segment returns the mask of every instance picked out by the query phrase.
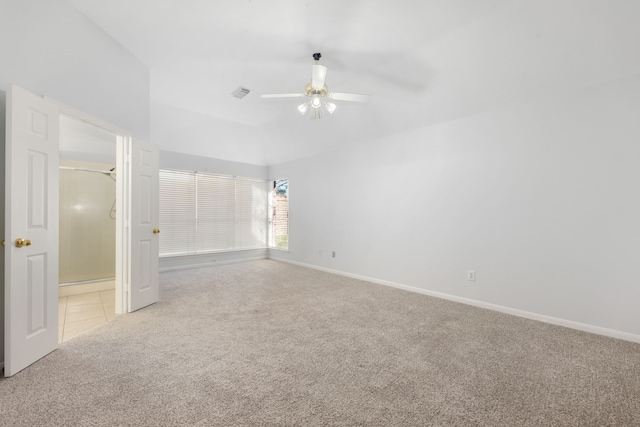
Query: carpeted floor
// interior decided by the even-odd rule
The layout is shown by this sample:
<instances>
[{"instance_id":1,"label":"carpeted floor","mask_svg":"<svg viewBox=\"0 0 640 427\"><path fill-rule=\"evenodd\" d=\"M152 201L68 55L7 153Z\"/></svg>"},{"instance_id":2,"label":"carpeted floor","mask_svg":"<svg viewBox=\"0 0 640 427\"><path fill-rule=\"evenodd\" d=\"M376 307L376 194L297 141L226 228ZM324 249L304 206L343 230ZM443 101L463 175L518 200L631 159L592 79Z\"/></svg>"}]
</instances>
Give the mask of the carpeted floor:
<instances>
[{"instance_id":1,"label":"carpeted floor","mask_svg":"<svg viewBox=\"0 0 640 427\"><path fill-rule=\"evenodd\" d=\"M11 378L0 380L0 425L23 426L253 426L369 425L374 426L640 426L640 345L542 323L290 265L266 260L161 274L161 302L142 310L120 317L60 346L55 352Z\"/></svg>"}]
</instances>

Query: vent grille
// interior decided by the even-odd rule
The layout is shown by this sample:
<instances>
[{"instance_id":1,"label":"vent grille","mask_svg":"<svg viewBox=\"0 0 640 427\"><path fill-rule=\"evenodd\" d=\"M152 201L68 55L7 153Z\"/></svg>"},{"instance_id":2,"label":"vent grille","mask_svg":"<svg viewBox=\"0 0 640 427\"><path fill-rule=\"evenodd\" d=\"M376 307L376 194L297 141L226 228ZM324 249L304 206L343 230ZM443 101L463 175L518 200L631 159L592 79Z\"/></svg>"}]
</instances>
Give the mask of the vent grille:
<instances>
[{"instance_id":1,"label":"vent grille","mask_svg":"<svg viewBox=\"0 0 640 427\"><path fill-rule=\"evenodd\" d=\"M232 92L232 95L237 98L240 99L244 98L244 97L250 93L250 90L246 88L242 87L238 87L237 89Z\"/></svg>"}]
</instances>

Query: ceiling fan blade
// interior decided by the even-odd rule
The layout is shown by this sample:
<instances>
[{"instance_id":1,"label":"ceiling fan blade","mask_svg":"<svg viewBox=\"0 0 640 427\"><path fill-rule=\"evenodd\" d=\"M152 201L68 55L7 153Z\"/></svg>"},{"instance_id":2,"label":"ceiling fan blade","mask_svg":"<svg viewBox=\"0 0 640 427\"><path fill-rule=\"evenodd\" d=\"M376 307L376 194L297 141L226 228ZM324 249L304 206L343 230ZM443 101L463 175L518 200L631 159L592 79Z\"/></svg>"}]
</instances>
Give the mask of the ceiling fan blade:
<instances>
[{"instance_id":1,"label":"ceiling fan blade","mask_svg":"<svg viewBox=\"0 0 640 427\"><path fill-rule=\"evenodd\" d=\"M279 94L262 94L261 97L264 98L268 99L275 98L295 98L302 97L305 95L302 93L283 93Z\"/></svg>"},{"instance_id":2,"label":"ceiling fan blade","mask_svg":"<svg viewBox=\"0 0 640 427\"><path fill-rule=\"evenodd\" d=\"M317 65L313 65L312 80L312 88L314 89L321 90L324 86L327 73L327 67L321 65L315 64Z\"/></svg>"},{"instance_id":3,"label":"ceiling fan blade","mask_svg":"<svg viewBox=\"0 0 640 427\"><path fill-rule=\"evenodd\" d=\"M369 102L371 95L366 94L362 94L340 93L334 92L328 94L328 97L335 100L345 101L364 102Z\"/></svg>"}]
</instances>

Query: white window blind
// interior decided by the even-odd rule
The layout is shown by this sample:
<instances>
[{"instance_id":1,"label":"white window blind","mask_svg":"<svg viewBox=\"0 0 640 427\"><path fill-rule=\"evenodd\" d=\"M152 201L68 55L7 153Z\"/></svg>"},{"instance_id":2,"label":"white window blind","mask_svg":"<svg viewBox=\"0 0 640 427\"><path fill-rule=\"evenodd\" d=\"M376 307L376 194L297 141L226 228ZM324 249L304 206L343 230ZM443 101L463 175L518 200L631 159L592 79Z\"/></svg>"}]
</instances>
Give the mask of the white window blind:
<instances>
[{"instance_id":1,"label":"white window blind","mask_svg":"<svg viewBox=\"0 0 640 427\"><path fill-rule=\"evenodd\" d=\"M262 248L266 247L267 223L268 188L267 182L262 180L194 172L160 170L160 226L161 230L160 255L173 255L242 249Z\"/></svg>"},{"instance_id":2,"label":"white window blind","mask_svg":"<svg viewBox=\"0 0 640 427\"><path fill-rule=\"evenodd\" d=\"M198 174L197 179L198 198L197 209L198 227L197 250L200 251L229 249L234 248L235 209L234 178L214 175Z\"/></svg>"},{"instance_id":3,"label":"white window blind","mask_svg":"<svg viewBox=\"0 0 640 427\"><path fill-rule=\"evenodd\" d=\"M196 234L196 178L194 173L177 171L159 170L159 177L160 194L159 201L160 207L159 218L161 231L160 236L160 254L175 254L192 252L196 250L195 242Z\"/></svg>"}]
</instances>

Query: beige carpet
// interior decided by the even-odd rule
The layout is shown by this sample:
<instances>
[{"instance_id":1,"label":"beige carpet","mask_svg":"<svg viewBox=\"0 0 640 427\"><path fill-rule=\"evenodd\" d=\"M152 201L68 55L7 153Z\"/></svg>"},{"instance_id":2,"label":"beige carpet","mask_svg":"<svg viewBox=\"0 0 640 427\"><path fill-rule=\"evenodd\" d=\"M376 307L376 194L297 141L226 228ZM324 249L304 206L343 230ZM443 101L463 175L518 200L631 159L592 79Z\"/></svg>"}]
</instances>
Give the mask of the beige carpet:
<instances>
[{"instance_id":1,"label":"beige carpet","mask_svg":"<svg viewBox=\"0 0 640 427\"><path fill-rule=\"evenodd\" d=\"M60 346L55 352L14 377L0 380L0 426L175 426L179 425L260 426L370 425L375 426L432 425L443 426L640 426L640 345L519 318L290 265L267 260L161 274L161 301L153 306L119 318Z\"/></svg>"}]
</instances>

